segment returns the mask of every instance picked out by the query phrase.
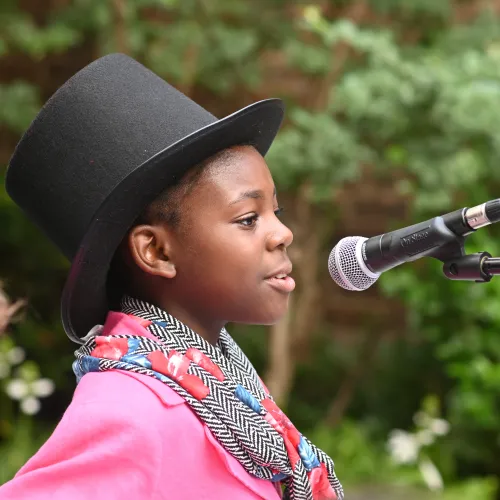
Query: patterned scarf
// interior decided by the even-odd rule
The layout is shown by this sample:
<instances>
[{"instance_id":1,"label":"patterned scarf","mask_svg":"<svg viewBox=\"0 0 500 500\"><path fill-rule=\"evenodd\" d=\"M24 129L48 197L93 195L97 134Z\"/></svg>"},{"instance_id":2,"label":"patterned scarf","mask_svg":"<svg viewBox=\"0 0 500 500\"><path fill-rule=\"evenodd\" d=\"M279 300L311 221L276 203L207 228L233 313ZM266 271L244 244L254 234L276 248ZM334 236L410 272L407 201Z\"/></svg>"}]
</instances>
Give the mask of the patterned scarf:
<instances>
[{"instance_id":1,"label":"patterned scarf","mask_svg":"<svg viewBox=\"0 0 500 500\"><path fill-rule=\"evenodd\" d=\"M122 312L134 318L154 336L155 340L146 337L130 335L91 336L77 352L73 368L79 382L84 373L120 369L156 377L185 399L191 408L208 427L219 442L253 476L284 485L283 498L291 500L343 500L342 487L335 474L333 460L300 433L274 402L251 363L225 329L222 330L217 345L212 345L179 321L165 312L144 302L127 297L122 301Z\"/></svg>"}]
</instances>

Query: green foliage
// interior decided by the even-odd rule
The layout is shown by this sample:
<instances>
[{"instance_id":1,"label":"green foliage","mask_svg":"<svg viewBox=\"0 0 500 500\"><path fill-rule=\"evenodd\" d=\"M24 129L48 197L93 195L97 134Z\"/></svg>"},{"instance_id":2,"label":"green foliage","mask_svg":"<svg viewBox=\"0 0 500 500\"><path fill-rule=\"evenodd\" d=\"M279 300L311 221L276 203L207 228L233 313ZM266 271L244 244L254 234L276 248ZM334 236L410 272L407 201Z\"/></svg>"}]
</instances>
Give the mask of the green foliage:
<instances>
[{"instance_id":1,"label":"green foliage","mask_svg":"<svg viewBox=\"0 0 500 500\"><path fill-rule=\"evenodd\" d=\"M304 42L294 39L289 40L284 48L286 55L291 65L298 68L307 75L324 75L329 71L331 59L331 56L329 52L325 47L311 44L304 44Z\"/></svg>"},{"instance_id":2,"label":"green foliage","mask_svg":"<svg viewBox=\"0 0 500 500\"><path fill-rule=\"evenodd\" d=\"M209 102L246 104L253 95L266 95L266 65L285 64L284 88L290 75L296 73L308 99L288 98L287 122L267 157L279 188L291 198L307 184L310 203L323 212L332 212L332 197L347 183L360 180L363 165L375 165L377 175L393 180L395 188L409 200L406 213L390 222L395 227L498 197L499 180L500 21L490 10L460 26L452 20L455 3L443 0L371 0L372 15L358 24L346 16L330 19L323 15L324 2L311 2L305 7L282 0L217 0L127 0L120 22L112 2L78 0L46 14L42 20L23 11L15 0L0 4L0 57L21 55L36 63L57 54L71 55L73 48L87 45L92 56L122 49L141 60L166 79L186 91L202 95ZM411 429L413 416L426 394L437 394L452 433L431 452L448 485L442 494L429 494L428 499L453 500L460 498L491 500L498 486L497 479L473 479L474 474L499 476L498 454L500 423L496 417L500 390L499 289L495 281L486 285L450 282L440 276L440 263L422 261L385 273L379 283L384 294L406 305L407 327L397 342L383 341L374 375L364 379L342 424L334 429L313 422L321 421L342 380L355 361L351 346L332 341L331 324L322 324L310 358L299 364L288 411L310 438L335 457L339 477L352 488L376 482L417 489L414 498L426 499L416 467L396 468L390 461L384 444L392 428ZM28 297L30 305L26 320L10 328L17 341L38 364L43 375L54 379L61 397L48 402L56 408L48 411L52 425L69 400L75 382L70 370L73 346L68 345L60 326L58 301L68 264L16 208L0 188L0 275L13 295ZM43 421L21 420L14 427L15 408L4 395L0 409L0 432L10 439L1 444L0 482L7 480L38 447L46 433ZM24 131L40 106L43 89L17 78L0 84L0 126L15 135ZM265 367L265 331L240 329L241 340L259 368ZM495 228L472 235L467 249L500 255L499 233ZM330 2L336 12L349 12L355 1ZM327 242L334 238L334 227L325 229ZM398 489L393 498L412 497ZM362 325L369 333L380 326ZM414 34L410 45L406 33Z\"/></svg>"},{"instance_id":3,"label":"green foliage","mask_svg":"<svg viewBox=\"0 0 500 500\"><path fill-rule=\"evenodd\" d=\"M446 0L371 0L370 4L377 10L383 13L395 15L401 14L409 18L414 21L420 17L426 16L443 19L448 18L452 13L452 5L450 1Z\"/></svg>"},{"instance_id":4,"label":"green foliage","mask_svg":"<svg viewBox=\"0 0 500 500\"><path fill-rule=\"evenodd\" d=\"M395 186L412 201L407 210L413 220L420 220L455 209L458 204L471 206L496 197L499 185L498 108L500 85L498 54L494 40L487 38L499 28L498 18L479 19L474 27L457 29L461 42L460 51L448 41L457 39L453 27L435 37L435 45L409 48L397 45L391 32L385 29L362 28L342 19L331 22L320 16L318 9L310 8L306 13L307 28L317 34L325 45L334 48L346 43L356 54L356 58L345 62L336 80L328 107L328 132L319 125L314 138L323 134L325 144L311 146L316 151L323 149L323 160L328 161L326 151L344 151L329 133L335 131L345 150L345 156L358 166L361 158L369 158L378 165L381 176L406 175ZM380 281L383 292L402 301L407 305L410 336L429 343L454 385L445 401L454 430L451 439L456 459L464 462L481 461L489 472L497 474L498 468L491 460L498 451L499 422L496 418L500 388L498 365L500 348L497 332L500 325L497 304L500 298L500 289L493 283L486 285L450 282L440 277L440 265L430 260L398 269L384 275ZM301 141L308 145L312 142L301 121L297 122L292 114L292 125L281 135L283 157L276 162L283 166L285 182L276 166L277 178L288 186L299 185L306 178L314 184L340 182L349 178L320 177L308 160L315 157L314 153L299 154ZM471 237L468 252L487 250L497 256L500 252L494 228ZM355 174L357 167L330 155L331 165ZM482 444L472 453L467 443L470 438ZM489 28L481 40L479 27L486 24ZM314 116L325 127L322 111ZM395 226L403 221L393 220Z\"/></svg>"},{"instance_id":5,"label":"green foliage","mask_svg":"<svg viewBox=\"0 0 500 500\"><path fill-rule=\"evenodd\" d=\"M25 17L21 17L15 20L10 20L5 28L4 37L11 46L28 54L36 59L40 59L49 53L55 53L64 51L69 47L77 43L80 39L78 33L62 24L56 24L42 30L37 29L31 20Z\"/></svg>"},{"instance_id":6,"label":"green foliage","mask_svg":"<svg viewBox=\"0 0 500 500\"><path fill-rule=\"evenodd\" d=\"M23 132L27 128L38 111L40 107L38 93L36 87L27 83L28 82L19 81L8 85L0 84L0 101L2 105L0 108L0 123L3 124L13 131L18 132Z\"/></svg>"},{"instance_id":7,"label":"green foliage","mask_svg":"<svg viewBox=\"0 0 500 500\"><path fill-rule=\"evenodd\" d=\"M29 15L18 10L15 1L4 1L0 7L0 55L4 54L11 50L15 50L23 52L35 59L41 59L51 53L59 53L65 51L70 47L81 41L81 34L64 23L57 23L49 24L41 28L35 22Z\"/></svg>"},{"instance_id":8,"label":"green foliage","mask_svg":"<svg viewBox=\"0 0 500 500\"><path fill-rule=\"evenodd\" d=\"M468 480L447 486L443 491L429 492L416 465L399 466L390 460L382 443L378 442L369 425L360 425L360 422L345 420L335 429L322 425L317 426L308 436L313 442L321 443L324 450L336 459L336 473L342 478L345 488L353 495L372 497L374 493L390 500L404 497L413 500L459 500L467 496L479 500L494 500L498 482L494 477ZM441 446L434 447L435 457L442 470L444 464L442 454L446 449ZM426 404L429 416L436 413L436 399L428 398Z\"/></svg>"},{"instance_id":9,"label":"green foliage","mask_svg":"<svg viewBox=\"0 0 500 500\"><path fill-rule=\"evenodd\" d=\"M289 119L292 125L283 131L276 140L268 158L277 182L285 189L292 190L305 181L312 182L314 189L312 193L315 200L322 201L331 199L332 193L336 186L341 186L343 182L355 180L359 174L359 167L370 159L369 151L365 148L359 147L355 132L345 126L328 113L314 113L302 108L294 108L289 113Z\"/></svg>"},{"instance_id":10,"label":"green foliage","mask_svg":"<svg viewBox=\"0 0 500 500\"><path fill-rule=\"evenodd\" d=\"M13 478L15 474L27 461L30 458L34 455L49 436L49 432L46 430L42 431L34 429L34 423L32 419L24 417L16 419L16 424L12 430L13 432L10 440L0 444L0 485Z\"/></svg>"},{"instance_id":11,"label":"green foliage","mask_svg":"<svg viewBox=\"0 0 500 500\"><path fill-rule=\"evenodd\" d=\"M497 134L500 75L495 51L479 52L471 49L449 55L445 49L414 51L411 56L393 46L390 58L369 57L363 64L347 73L337 87L331 111L341 115L361 136L360 147L370 146L381 167L391 170L397 167L405 168L407 175L402 188L412 196L412 217L418 220L453 209L457 199L470 206L497 196L499 151ZM442 358L448 374L458 383L448 402L456 427L457 453L462 454L458 443L471 428L483 429L484 437L500 432L498 421L495 417L500 389L498 366L500 343L494 332L499 328L498 304L500 291L494 283L484 286L454 283L440 279L435 263L429 262L396 270L383 276L381 283L386 292L405 301L408 307L413 331L435 345L435 352ZM493 235L483 232L472 238L477 248L499 254L499 246ZM497 443L482 444L493 451ZM370 50L366 56L372 56L376 51Z\"/></svg>"},{"instance_id":12,"label":"green foliage","mask_svg":"<svg viewBox=\"0 0 500 500\"><path fill-rule=\"evenodd\" d=\"M445 491L443 495L441 496L442 500L459 500L465 498L473 498L479 500L494 500L498 485L497 479L489 477L491 478L479 479L474 479L454 485Z\"/></svg>"},{"instance_id":13,"label":"green foliage","mask_svg":"<svg viewBox=\"0 0 500 500\"><path fill-rule=\"evenodd\" d=\"M394 477L395 469L391 463L382 443L373 444L375 439L370 434L367 427L345 420L340 426L333 430L326 426L321 425L315 428L313 432L307 436L312 442L320 443L323 450L335 459L336 467L336 472L346 485L353 485L376 483L383 484L391 481Z\"/></svg>"}]
</instances>

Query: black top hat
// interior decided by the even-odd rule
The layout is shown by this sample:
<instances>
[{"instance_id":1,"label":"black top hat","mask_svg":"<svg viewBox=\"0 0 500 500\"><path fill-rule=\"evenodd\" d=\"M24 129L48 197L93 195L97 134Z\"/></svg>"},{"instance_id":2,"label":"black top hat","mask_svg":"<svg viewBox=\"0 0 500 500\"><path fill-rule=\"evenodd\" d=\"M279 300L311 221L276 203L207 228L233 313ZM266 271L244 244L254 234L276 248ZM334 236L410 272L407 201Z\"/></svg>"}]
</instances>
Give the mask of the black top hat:
<instances>
[{"instance_id":1,"label":"black top hat","mask_svg":"<svg viewBox=\"0 0 500 500\"><path fill-rule=\"evenodd\" d=\"M211 114L136 61L122 54L112 54L96 60L67 81L47 102L20 141L10 162L6 177L6 190L12 198L73 263L62 296L62 320L67 335L78 343L95 324L102 324L108 310L106 291L107 273L116 248L137 216L160 192L188 169L221 150L239 144L252 144L263 155L267 152L280 126L283 116L283 103L278 99L264 100L251 105L219 121Z\"/></svg>"}]
</instances>

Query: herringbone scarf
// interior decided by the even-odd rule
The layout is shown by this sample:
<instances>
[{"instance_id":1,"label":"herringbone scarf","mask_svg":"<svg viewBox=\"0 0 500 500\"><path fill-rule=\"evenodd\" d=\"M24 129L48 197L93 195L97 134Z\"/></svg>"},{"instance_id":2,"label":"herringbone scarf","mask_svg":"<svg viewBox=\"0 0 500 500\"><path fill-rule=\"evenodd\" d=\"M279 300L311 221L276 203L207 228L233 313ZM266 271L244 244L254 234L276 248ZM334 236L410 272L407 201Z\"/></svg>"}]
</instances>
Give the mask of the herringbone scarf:
<instances>
[{"instance_id":1,"label":"herringbone scarf","mask_svg":"<svg viewBox=\"0 0 500 500\"><path fill-rule=\"evenodd\" d=\"M251 363L224 328L215 347L172 316L158 308L141 301L126 297L122 303L122 312L133 317L154 336L155 340L146 337L129 335L92 336L76 352L76 360L73 366L78 381L86 372L119 369L148 375L159 379L184 398L191 408L208 427L219 442L253 476L285 485L283 498L293 500L312 500L343 499L343 490L335 474L333 460L300 433L274 402Z\"/></svg>"}]
</instances>

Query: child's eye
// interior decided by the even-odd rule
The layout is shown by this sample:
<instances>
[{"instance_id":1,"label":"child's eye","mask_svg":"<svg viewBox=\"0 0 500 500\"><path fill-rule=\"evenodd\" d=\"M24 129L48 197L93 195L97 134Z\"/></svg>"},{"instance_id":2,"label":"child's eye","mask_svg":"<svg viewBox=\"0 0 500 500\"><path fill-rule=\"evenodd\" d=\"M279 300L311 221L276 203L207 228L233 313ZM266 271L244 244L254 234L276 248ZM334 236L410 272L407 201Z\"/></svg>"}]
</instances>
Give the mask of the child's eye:
<instances>
[{"instance_id":1,"label":"child's eye","mask_svg":"<svg viewBox=\"0 0 500 500\"><path fill-rule=\"evenodd\" d=\"M254 227L259 217L258 214L254 214L250 216L243 219L241 219L237 222L239 223L245 227L249 228Z\"/></svg>"},{"instance_id":2,"label":"child's eye","mask_svg":"<svg viewBox=\"0 0 500 500\"><path fill-rule=\"evenodd\" d=\"M280 218L284 211L284 208L282 207L278 207L274 212L276 216L276 217Z\"/></svg>"},{"instance_id":3,"label":"child's eye","mask_svg":"<svg viewBox=\"0 0 500 500\"><path fill-rule=\"evenodd\" d=\"M251 214L253 215L247 217L243 219L238 220L237 222L247 228L253 228L256 224L256 223L259 218L259 214ZM280 207L273 211L277 218L281 216L284 209Z\"/></svg>"}]
</instances>

